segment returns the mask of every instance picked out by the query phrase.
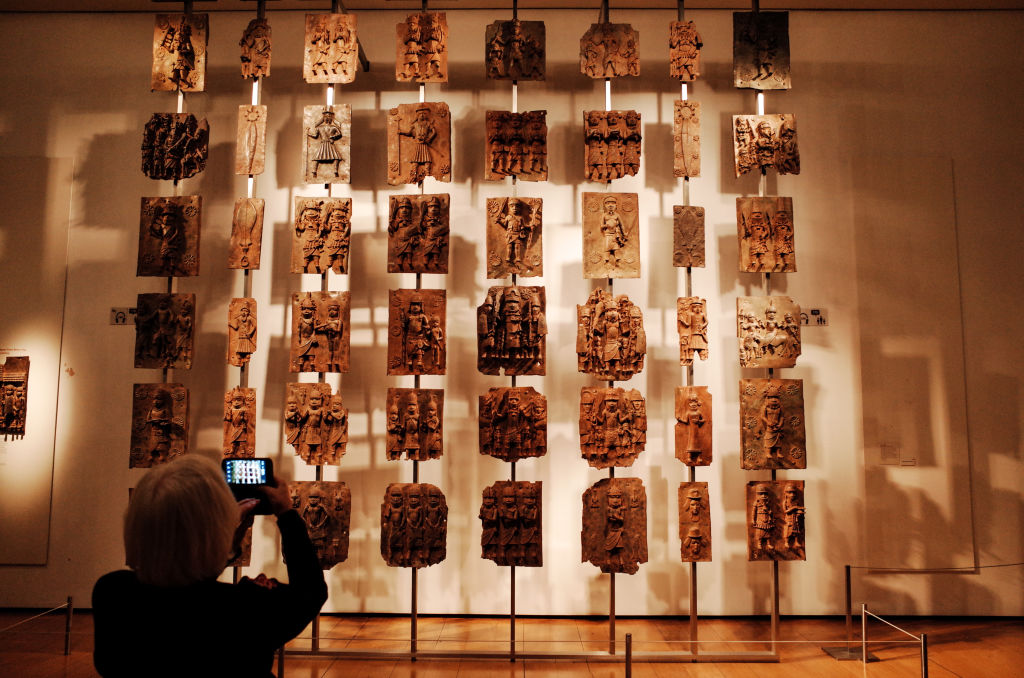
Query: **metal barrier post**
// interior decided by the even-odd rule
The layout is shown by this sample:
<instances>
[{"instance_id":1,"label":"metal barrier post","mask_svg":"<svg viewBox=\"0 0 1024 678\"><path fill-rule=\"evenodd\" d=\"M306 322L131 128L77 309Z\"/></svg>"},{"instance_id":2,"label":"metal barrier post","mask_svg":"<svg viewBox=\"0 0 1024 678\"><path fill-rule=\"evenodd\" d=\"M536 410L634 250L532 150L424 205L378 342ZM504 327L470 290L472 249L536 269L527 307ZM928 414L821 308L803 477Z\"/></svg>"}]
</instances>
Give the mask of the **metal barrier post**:
<instances>
[{"instance_id":1,"label":"metal barrier post","mask_svg":"<svg viewBox=\"0 0 1024 678\"><path fill-rule=\"evenodd\" d=\"M861 624L862 628L861 643L861 655L862 663L866 665L867 661L867 653L866 646L867 642L866 631L866 605L862 602L861 609Z\"/></svg>"},{"instance_id":2,"label":"metal barrier post","mask_svg":"<svg viewBox=\"0 0 1024 678\"><path fill-rule=\"evenodd\" d=\"M920 640L921 666L921 672L922 678L928 678L928 661L927 638L927 634L922 632Z\"/></svg>"},{"instance_id":3,"label":"metal barrier post","mask_svg":"<svg viewBox=\"0 0 1024 678\"><path fill-rule=\"evenodd\" d=\"M632 634L628 632L625 636L625 678L631 678L632 674Z\"/></svg>"},{"instance_id":4,"label":"metal barrier post","mask_svg":"<svg viewBox=\"0 0 1024 678\"><path fill-rule=\"evenodd\" d=\"M66 656L70 655L71 643L71 634L73 614L73 600L72 596L67 596L67 605L65 631L65 638L64 655Z\"/></svg>"}]
</instances>

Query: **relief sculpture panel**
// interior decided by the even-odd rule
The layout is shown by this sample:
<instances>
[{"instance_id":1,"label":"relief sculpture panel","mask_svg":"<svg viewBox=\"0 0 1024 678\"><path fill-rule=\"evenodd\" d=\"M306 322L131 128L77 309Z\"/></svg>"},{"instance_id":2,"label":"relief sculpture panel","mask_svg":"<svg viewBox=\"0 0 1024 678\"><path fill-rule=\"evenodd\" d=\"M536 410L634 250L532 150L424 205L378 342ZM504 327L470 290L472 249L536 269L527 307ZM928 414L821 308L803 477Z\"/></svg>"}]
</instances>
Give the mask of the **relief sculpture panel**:
<instances>
[{"instance_id":1,"label":"relief sculpture panel","mask_svg":"<svg viewBox=\"0 0 1024 678\"><path fill-rule=\"evenodd\" d=\"M257 315L257 304L255 298L236 298L231 300L228 311L228 361L231 365L240 367L248 365L251 355L256 351Z\"/></svg>"},{"instance_id":2,"label":"relief sculpture panel","mask_svg":"<svg viewBox=\"0 0 1024 678\"><path fill-rule=\"evenodd\" d=\"M503 286L490 287L484 302L477 310L478 370L484 374L498 375L503 372L507 376L536 374L543 375L546 371L546 339L547 333L545 287Z\"/></svg>"},{"instance_id":3,"label":"relief sculpture panel","mask_svg":"<svg viewBox=\"0 0 1024 678\"><path fill-rule=\"evenodd\" d=\"M712 398L707 386L682 386L675 389L675 457L688 466L709 466L713 459Z\"/></svg>"},{"instance_id":4,"label":"relief sculpture panel","mask_svg":"<svg viewBox=\"0 0 1024 678\"><path fill-rule=\"evenodd\" d=\"M488 110L486 116L485 180L499 181L508 176L514 176L521 180L534 181L546 181L548 175L546 110L539 110L520 113Z\"/></svg>"},{"instance_id":5,"label":"relief sculpture panel","mask_svg":"<svg viewBox=\"0 0 1024 678\"><path fill-rule=\"evenodd\" d=\"M350 365L350 292L302 292L292 294L292 323L290 359L290 372L348 372Z\"/></svg>"},{"instance_id":6,"label":"relief sculpture panel","mask_svg":"<svg viewBox=\"0 0 1024 678\"><path fill-rule=\"evenodd\" d=\"M265 200L261 198L240 198L235 201L232 219L231 232L228 251L228 269L256 270L260 269L262 236L264 216Z\"/></svg>"},{"instance_id":7,"label":"relief sculpture panel","mask_svg":"<svg viewBox=\"0 0 1024 678\"><path fill-rule=\"evenodd\" d=\"M779 469L806 469L806 437L802 379L742 379L740 383L740 409L742 461L742 468L746 470Z\"/></svg>"},{"instance_id":8,"label":"relief sculpture panel","mask_svg":"<svg viewBox=\"0 0 1024 678\"><path fill-rule=\"evenodd\" d=\"M790 48L788 26L788 12L734 12L733 17L733 74L735 87L759 90L791 89Z\"/></svg>"},{"instance_id":9,"label":"relief sculpture panel","mask_svg":"<svg viewBox=\"0 0 1024 678\"><path fill-rule=\"evenodd\" d=\"M389 291L389 317L387 362L387 375L399 375L446 374L446 291L434 289L400 289Z\"/></svg>"},{"instance_id":10,"label":"relief sculpture panel","mask_svg":"<svg viewBox=\"0 0 1024 678\"><path fill-rule=\"evenodd\" d=\"M497 387L489 389L487 394L479 397L479 440L481 453L511 463L526 458L544 456L547 452L547 399L532 387Z\"/></svg>"},{"instance_id":11,"label":"relief sculpture panel","mask_svg":"<svg viewBox=\"0 0 1024 678\"><path fill-rule=\"evenodd\" d=\"M320 566L326 571L335 565L348 559L351 516L351 491L345 483L328 481L292 481L289 486L293 506L305 523L311 541L316 551Z\"/></svg>"},{"instance_id":12,"label":"relief sculpture panel","mask_svg":"<svg viewBox=\"0 0 1024 678\"><path fill-rule=\"evenodd\" d=\"M421 568L442 562L446 556L448 506L444 495L436 486L425 483L393 483L388 485L381 509L381 554L388 566Z\"/></svg>"},{"instance_id":13,"label":"relief sculpture panel","mask_svg":"<svg viewBox=\"0 0 1024 678\"><path fill-rule=\"evenodd\" d=\"M448 274L450 231L449 223L450 207L449 194L391 195L389 201L388 244L387 270L391 273L429 273Z\"/></svg>"},{"instance_id":14,"label":"relief sculpture panel","mask_svg":"<svg viewBox=\"0 0 1024 678\"><path fill-rule=\"evenodd\" d=\"M387 388L387 414L386 455L388 460L407 459L417 461L426 461L439 458L443 453L444 390L440 389Z\"/></svg>"},{"instance_id":15,"label":"relief sculpture panel","mask_svg":"<svg viewBox=\"0 0 1024 678\"><path fill-rule=\"evenodd\" d=\"M679 484L678 493L679 519L679 534L681 542L681 562L708 562L712 560L712 550L710 512L708 486L707 482L684 482Z\"/></svg>"},{"instance_id":16,"label":"relief sculpture panel","mask_svg":"<svg viewBox=\"0 0 1024 678\"><path fill-rule=\"evenodd\" d=\"M638 76L640 72L640 65L638 53L639 45L639 34L629 24L600 23L591 25L580 41L580 69L581 73L595 79L602 79L623 76Z\"/></svg>"},{"instance_id":17,"label":"relief sculpture panel","mask_svg":"<svg viewBox=\"0 0 1024 678\"><path fill-rule=\"evenodd\" d=\"M351 232L351 198L317 198L295 197L294 202L294 217L290 272L295 273L324 273L329 269L339 274L348 273Z\"/></svg>"},{"instance_id":18,"label":"relief sculpture panel","mask_svg":"<svg viewBox=\"0 0 1024 678\"><path fill-rule=\"evenodd\" d=\"M153 41L153 58L151 80L151 91L170 91L199 92L204 91L205 83L208 31L208 14L156 14Z\"/></svg>"},{"instance_id":19,"label":"relief sculpture panel","mask_svg":"<svg viewBox=\"0 0 1024 678\"><path fill-rule=\"evenodd\" d=\"M679 297L677 301L677 327L679 336L680 356L680 366L691 366L695 357L703 361L707 360L709 351L708 334L708 323L705 300L698 297Z\"/></svg>"},{"instance_id":20,"label":"relief sculpture panel","mask_svg":"<svg viewBox=\"0 0 1024 678\"><path fill-rule=\"evenodd\" d=\"M545 65L546 44L545 25L543 21L522 21L515 19L508 21L496 21L488 25L485 32L485 59L487 79L502 80L524 81L545 79Z\"/></svg>"},{"instance_id":21,"label":"relief sculpture panel","mask_svg":"<svg viewBox=\"0 0 1024 678\"><path fill-rule=\"evenodd\" d=\"M132 406L130 468L149 468L169 461L187 452L189 403L188 390L181 384L168 383L134 384Z\"/></svg>"},{"instance_id":22,"label":"relief sculpture panel","mask_svg":"<svg viewBox=\"0 0 1024 678\"><path fill-rule=\"evenodd\" d=\"M607 182L625 176L634 176L639 172L642 135L640 114L633 110L615 110L611 111L583 111L585 149L584 158L584 175L589 181Z\"/></svg>"},{"instance_id":23,"label":"relief sculpture panel","mask_svg":"<svg viewBox=\"0 0 1024 678\"><path fill-rule=\"evenodd\" d=\"M351 168L351 105L346 103L329 106L316 105L303 107L303 122L304 138L303 153L304 183L310 184L349 183Z\"/></svg>"},{"instance_id":24,"label":"relief sculpture panel","mask_svg":"<svg viewBox=\"0 0 1024 678\"><path fill-rule=\"evenodd\" d=\"M780 174L800 174L800 163L795 116L791 114L771 114L767 115L733 115L735 176L739 177L751 171L762 173L766 173L768 169L774 169Z\"/></svg>"},{"instance_id":25,"label":"relief sculpture panel","mask_svg":"<svg viewBox=\"0 0 1024 678\"><path fill-rule=\"evenodd\" d=\"M673 210L673 267L705 267L705 208L696 206L686 206L674 205Z\"/></svg>"},{"instance_id":26,"label":"relief sculpture panel","mask_svg":"<svg viewBox=\"0 0 1024 678\"><path fill-rule=\"evenodd\" d=\"M250 20L239 42L240 49L241 71L242 77L255 79L270 76L272 44L272 32L268 21L261 16Z\"/></svg>"},{"instance_id":27,"label":"relief sculpture panel","mask_svg":"<svg viewBox=\"0 0 1024 678\"><path fill-rule=\"evenodd\" d=\"M792 197L741 197L736 199L737 222L739 242L739 269L746 272L796 272Z\"/></svg>"},{"instance_id":28,"label":"relief sculpture panel","mask_svg":"<svg viewBox=\"0 0 1024 678\"><path fill-rule=\"evenodd\" d=\"M175 368L191 369L193 356L195 315L195 294L144 293L137 296L136 337L134 367L151 369Z\"/></svg>"},{"instance_id":29,"label":"relief sculpture panel","mask_svg":"<svg viewBox=\"0 0 1024 678\"><path fill-rule=\"evenodd\" d=\"M499 566L542 567L542 555L541 482L499 481L484 489L479 517L482 525L481 543L482 558L494 561Z\"/></svg>"},{"instance_id":30,"label":"relief sculpture panel","mask_svg":"<svg viewBox=\"0 0 1024 678\"><path fill-rule=\"evenodd\" d=\"M179 277L197 276L199 272L199 245L201 224L202 196L194 195L171 197L142 197L141 202L137 272L137 276Z\"/></svg>"},{"instance_id":31,"label":"relief sculpture panel","mask_svg":"<svg viewBox=\"0 0 1024 678\"><path fill-rule=\"evenodd\" d=\"M646 502L646 493L641 478L606 478L599 481L583 493L582 561L592 563L605 573L617 573L634 574L639 571L639 565L648 562Z\"/></svg>"},{"instance_id":32,"label":"relief sculpture panel","mask_svg":"<svg viewBox=\"0 0 1024 678\"><path fill-rule=\"evenodd\" d=\"M30 356L7 356L0 366L0 435L19 438L24 436L27 416L27 386L30 363Z\"/></svg>"},{"instance_id":33,"label":"relief sculpture panel","mask_svg":"<svg viewBox=\"0 0 1024 678\"><path fill-rule=\"evenodd\" d=\"M783 481L749 481L746 489L748 561L806 560L805 541L804 481L787 480Z\"/></svg>"},{"instance_id":34,"label":"relief sculpture panel","mask_svg":"<svg viewBox=\"0 0 1024 678\"><path fill-rule=\"evenodd\" d=\"M699 102L676 100L674 104L673 134L674 148L674 161L673 168L675 177L699 177L701 169L700 136L700 120L701 106Z\"/></svg>"},{"instance_id":35,"label":"relief sculpture panel","mask_svg":"<svg viewBox=\"0 0 1024 678\"><path fill-rule=\"evenodd\" d=\"M284 413L284 430L287 444L291 445L297 455L309 465L338 465L347 450L348 434L348 410L344 407L340 393L332 395L331 385L324 383L288 383L286 387L286 397Z\"/></svg>"},{"instance_id":36,"label":"relief sculpture panel","mask_svg":"<svg viewBox=\"0 0 1024 678\"><path fill-rule=\"evenodd\" d=\"M646 446L647 428L647 417L645 401L639 391L612 387L583 387L581 391L579 428L581 455L593 468L630 467Z\"/></svg>"},{"instance_id":37,"label":"relief sculpture panel","mask_svg":"<svg viewBox=\"0 0 1024 678\"><path fill-rule=\"evenodd\" d=\"M530 277L543 275L542 220L542 198L487 198L487 228L486 237L487 259L487 278L503 278L515 275Z\"/></svg>"},{"instance_id":38,"label":"relief sculpture panel","mask_svg":"<svg viewBox=\"0 0 1024 678\"><path fill-rule=\"evenodd\" d=\"M451 181L451 122L449 109L446 103L427 102L415 104L402 104L389 110L387 122L388 154L388 184L421 183L426 176L431 176L441 182Z\"/></svg>"},{"instance_id":39,"label":"relief sculpture panel","mask_svg":"<svg viewBox=\"0 0 1024 678\"><path fill-rule=\"evenodd\" d=\"M582 194L583 212L583 274L585 278L640 278L640 255L638 195L634 193L584 193Z\"/></svg>"},{"instance_id":40,"label":"relief sculpture panel","mask_svg":"<svg viewBox=\"0 0 1024 678\"><path fill-rule=\"evenodd\" d=\"M445 12L424 12L409 15L405 21L396 25L396 80L400 82L448 82L448 29Z\"/></svg>"},{"instance_id":41,"label":"relief sculpture panel","mask_svg":"<svg viewBox=\"0 0 1024 678\"><path fill-rule=\"evenodd\" d=\"M702 40L693 21L672 21L669 27L669 44L670 52L669 61L670 75L683 82L692 82L700 76L701 64L700 51L703 46Z\"/></svg>"},{"instance_id":42,"label":"relief sculpture panel","mask_svg":"<svg viewBox=\"0 0 1024 678\"><path fill-rule=\"evenodd\" d=\"M642 370L647 346L641 309L630 301L626 295L614 296L602 289L595 289L584 305L577 305L578 320L576 344L579 372L590 374L600 381L616 381L627 380Z\"/></svg>"},{"instance_id":43,"label":"relief sculpture panel","mask_svg":"<svg viewBox=\"0 0 1024 678\"><path fill-rule=\"evenodd\" d=\"M240 175L261 175L265 169L266 137L267 107L263 105L244 105L238 107L238 123L236 137L235 174Z\"/></svg>"},{"instance_id":44,"label":"relief sculpture panel","mask_svg":"<svg viewBox=\"0 0 1024 678\"><path fill-rule=\"evenodd\" d=\"M254 388L236 387L226 392L224 399L223 432L223 441L222 452L225 457L240 458L251 458L255 456L255 447L256 393Z\"/></svg>"},{"instance_id":45,"label":"relief sculpture panel","mask_svg":"<svg viewBox=\"0 0 1024 678\"><path fill-rule=\"evenodd\" d=\"M192 177L205 169L209 150L209 126L206 119L198 119L190 113L154 113L144 127L144 133L141 148L141 171L148 177L155 180L180 180Z\"/></svg>"},{"instance_id":46,"label":"relief sculpture panel","mask_svg":"<svg viewBox=\"0 0 1024 678\"><path fill-rule=\"evenodd\" d=\"M737 335L739 339L740 365L746 368L779 368L794 367L802 350L800 320L801 314L800 307L789 297L774 296L770 297L737 297Z\"/></svg>"},{"instance_id":47,"label":"relief sculpture panel","mask_svg":"<svg viewBox=\"0 0 1024 678\"><path fill-rule=\"evenodd\" d=\"M357 17L353 14L305 14L303 77L306 83L349 83L354 80L358 64L358 48L356 31Z\"/></svg>"}]
</instances>

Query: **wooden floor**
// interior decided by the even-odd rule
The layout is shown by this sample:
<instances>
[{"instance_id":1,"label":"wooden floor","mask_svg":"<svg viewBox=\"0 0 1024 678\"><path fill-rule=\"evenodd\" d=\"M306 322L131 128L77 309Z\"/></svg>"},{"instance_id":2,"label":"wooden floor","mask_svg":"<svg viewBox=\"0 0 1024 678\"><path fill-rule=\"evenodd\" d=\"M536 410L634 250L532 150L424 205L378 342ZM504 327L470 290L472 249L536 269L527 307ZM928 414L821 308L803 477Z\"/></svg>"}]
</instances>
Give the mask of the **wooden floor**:
<instances>
[{"instance_id":1,"label":"wooden floor","mask_svg":"<svg viewBox=\"0 0 1024 678\"><path fill-rule=\"evenodd\" d=\"M877 622L868 627L869 649L880 661L863 666L860 662L839 662L823 652L820 647L842 645L846 630L843 618L784 618L780 628L779 663L658 663L642 661L644 654L689 651L689 621L662 618L617 620L618 661L611 663L594 659L497 660L367 659L286 655L284 675L288 678L410 677L457 676L461 678L516 678L529 676L604 677L625 676L623 637L632 634L634 655L633 674L639 678L675 678L697 676L712 678L749 678L793 676L896 678L921 676L919 644L895 642L906 638ZM928 633L930 678L969 677L1024 678L1024 620L1003 618L906 618L890 620L915 634ZM64 618L58 615L44 617L0 634L0 677L23 678L93 677L91 614L79 611L74 615L71 656L63 656ZM608 622L583 619L519 619L516 626L517 652L570 655L597 652L608 658ZM418 628L418 650L428 652L507 652L510 645L508 619L420 617ZM410 647L408 618L323 616L320 625L320 650L406 651ZM753 652L770 650L766 618L700 618L698 653ZM0 630L32 615L27 611L0 611ZM288 648L301 651L311 646L310 628ZM859 618L854 630L859 645Z\"/></svg>"}]
</instances>

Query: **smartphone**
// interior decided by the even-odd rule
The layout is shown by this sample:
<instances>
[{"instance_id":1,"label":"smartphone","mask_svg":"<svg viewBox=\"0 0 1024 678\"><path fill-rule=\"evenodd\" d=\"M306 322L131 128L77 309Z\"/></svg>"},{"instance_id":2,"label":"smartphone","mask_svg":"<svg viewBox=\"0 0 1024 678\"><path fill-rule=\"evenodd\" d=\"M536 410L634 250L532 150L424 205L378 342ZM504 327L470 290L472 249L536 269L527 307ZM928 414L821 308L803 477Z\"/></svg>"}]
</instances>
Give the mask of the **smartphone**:
<instances>
[{"instance_id":1,"label":"smartphone","mask_svg":"<svg viewBox=\"0 0 1024 678\"><path fill-rule=\"evenodd\" d=\"M227 458L222 460L222 466L226 481L236 499L241 500L252 498L260 499L260 502L253 513L260 514L270 514L270 509L269 505L259 487L265 485L274 485L273 467L272 460L268 458Z\"/></svg>"}]
</instances>

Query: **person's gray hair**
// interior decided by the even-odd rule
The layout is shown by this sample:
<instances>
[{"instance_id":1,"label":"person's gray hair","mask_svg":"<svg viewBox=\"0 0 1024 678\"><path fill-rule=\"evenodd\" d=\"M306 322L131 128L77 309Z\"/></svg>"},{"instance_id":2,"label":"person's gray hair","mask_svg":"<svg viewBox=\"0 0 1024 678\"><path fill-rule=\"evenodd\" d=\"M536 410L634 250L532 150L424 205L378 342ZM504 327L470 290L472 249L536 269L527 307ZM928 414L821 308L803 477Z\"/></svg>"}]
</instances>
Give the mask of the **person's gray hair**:
<instances>
[{"instance_id":1,"label":"person's gray hair","mask_svg":"<svg viewBox=\"0 0 1024 678\"><path fill-rule=\"evenodd\" d=\"M182 586L201 581L214 579L225 569L239 517L239 509L219 466L211 460L196 454L188 454L148 471L135 488L124 518L124 539L127 565L135 571L140 583L163 587Z\"/></svg>"}]
</instances>

